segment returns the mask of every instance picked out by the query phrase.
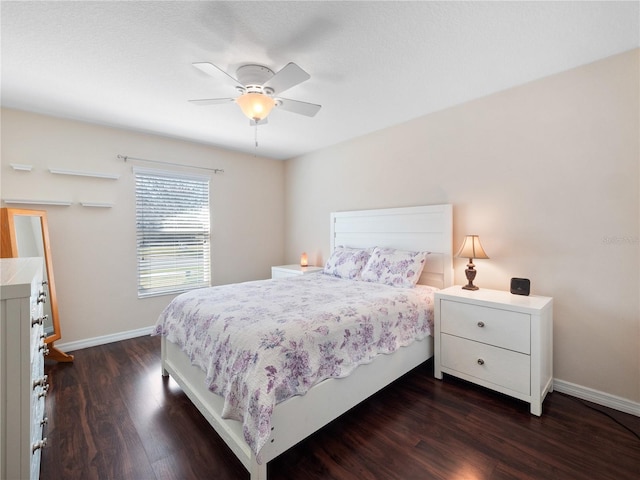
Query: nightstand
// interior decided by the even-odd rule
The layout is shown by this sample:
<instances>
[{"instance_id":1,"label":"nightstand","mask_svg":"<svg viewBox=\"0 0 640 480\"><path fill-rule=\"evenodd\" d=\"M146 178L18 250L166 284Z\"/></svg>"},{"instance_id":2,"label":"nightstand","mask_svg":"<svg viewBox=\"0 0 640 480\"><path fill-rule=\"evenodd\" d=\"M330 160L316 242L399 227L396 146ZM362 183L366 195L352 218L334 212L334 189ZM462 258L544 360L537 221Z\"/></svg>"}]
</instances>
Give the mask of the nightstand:
<instances>
[{"instance_id":1,"label":"nightstand","mask_svg":"<svg viewBox=\"0 0 640 480\"><path fill-rule=\"evenodd\" d=\"M528 402L532 414L540 416L542 412L542 403L547 393L553 391L553 339L552 298L539 296L521 296L502 291L483 289L473 291L465 290L460 286L454 286L435 293L434 376L439 379L446 373Z\"/></svg>"},{"instance_id":2,"label":"nightstand","mask_svg":"<svg viewBox=\"0 0 640 480\"><path fill-rule=\"evenodd\" d=\"M315 273L322 271L324 267L313 266L301 267L300 265L292 264L293 265L271 266L272 274L272 279L293 276Z\"/></svg>"}]
</instances>

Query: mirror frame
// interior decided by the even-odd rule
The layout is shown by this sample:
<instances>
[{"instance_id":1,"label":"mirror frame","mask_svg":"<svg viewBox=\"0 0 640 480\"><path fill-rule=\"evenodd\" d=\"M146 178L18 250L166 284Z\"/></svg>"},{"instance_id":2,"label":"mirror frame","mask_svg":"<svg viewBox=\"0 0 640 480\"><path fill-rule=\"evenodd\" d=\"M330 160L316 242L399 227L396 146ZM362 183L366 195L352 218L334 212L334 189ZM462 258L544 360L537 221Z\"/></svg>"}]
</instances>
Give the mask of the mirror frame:
<instances>
[{"instance_id":1,"label":"mirror frame","mask_svg":"<svg viewBox=\"0 0 640 480\"><path fill-rule=\"evenodd\" d=\"M12 258L19 257L15 228L14 217L18 215L24 216L39 217L43 239L44 257L48 282L48 299L51 309L51 319L53 327L53 333L45 338L45 343L50 344L61 338L58 310L57 295L56 295L54 274L52 264L46 211L8 208L2 208L0 216L0 228L2 232L0 246L0 258Z\"/></svg>"}]
</instances>

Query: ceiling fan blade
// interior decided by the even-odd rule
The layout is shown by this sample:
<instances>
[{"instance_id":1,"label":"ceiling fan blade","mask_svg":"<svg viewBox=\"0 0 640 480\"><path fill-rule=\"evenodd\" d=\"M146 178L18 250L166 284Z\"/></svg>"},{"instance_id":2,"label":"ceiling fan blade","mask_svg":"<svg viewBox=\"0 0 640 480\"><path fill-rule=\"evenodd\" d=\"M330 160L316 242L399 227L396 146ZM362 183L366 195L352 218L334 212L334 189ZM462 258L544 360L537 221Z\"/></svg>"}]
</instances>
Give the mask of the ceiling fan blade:
<instances>
[{"instance_id":1,"label":"ceiling fan blade","mask_svg":"<svg viewBox=\"0 0 640 480\"><path fill-rule=\"evenodd\" d=\"M303 82L309 79L310 75L293 62L289 63L268 80L264 83L263 87L267 87L273 90L275 94L279 94L290 88Z\"/></svg>"},{"instance_id":2,"label":"ceiling fan blade","mask_svg":"<svg viewBox=\"0 0 640 480\"><path fill-rule=\"evenodd\" d=\"M235 101L235 99L233 98L217 98L215 99L202 99L188 100L189 102L193 104L202 106L220 104L227 103Z\"/></svg>"},{"instance_id":3,"label":"ceiling fan blade","mask_svg":"<svg viewBox=\"0 0 640 480\"><path fill-rule=\"evenodd\" d=\"M244 88L244 86L236 79L230 75L226 72L215 65L208 62L198 62L191 64L200 70L205 73L213 77L219 77L221 73L230 79L238 86Z\"/></svg>"},{"instance_id":4,"label":"ceiling fan blade","mask_svg":"<svg viewBox=\"0 0 640 480\"><path fill-rule=\"evenodd\" d=\"M321 105L314 104L300 101L287 99L283 98L278 98L277 108L285 110L310 117L314 117L321 108Z\"/></svg>"}]
</instances>

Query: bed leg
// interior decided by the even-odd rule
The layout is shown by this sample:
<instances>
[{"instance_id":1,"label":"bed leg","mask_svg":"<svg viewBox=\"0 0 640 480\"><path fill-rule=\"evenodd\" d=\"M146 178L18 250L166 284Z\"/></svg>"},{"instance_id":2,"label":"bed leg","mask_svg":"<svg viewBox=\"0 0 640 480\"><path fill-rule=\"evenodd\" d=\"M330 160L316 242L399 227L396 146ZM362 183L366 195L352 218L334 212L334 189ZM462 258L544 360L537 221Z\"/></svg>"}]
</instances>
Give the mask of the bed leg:
<instances>
[{"instance_id":1,"label":"bed leg","mask_svg":"<svg viewBox=\"0 0 640 480\"><path fill-rule=\"evenodd\" d=\"M166 350L166 337L162 335L161 340L161 372L163 377L167 377L169 376L169 372L167 371L165 367L166 355L167 355Z\"/></svg>"},{"instance_id":2,"label":"bed leg","mask_svg":"<svg viewBox=\"0 0 640 480\"><path fill-rule=\"evenodd\" d=\"M267 480L267 463L258 464L255 455L252 455L251 463L250 480Z\"/></svg>"}]
</instances>

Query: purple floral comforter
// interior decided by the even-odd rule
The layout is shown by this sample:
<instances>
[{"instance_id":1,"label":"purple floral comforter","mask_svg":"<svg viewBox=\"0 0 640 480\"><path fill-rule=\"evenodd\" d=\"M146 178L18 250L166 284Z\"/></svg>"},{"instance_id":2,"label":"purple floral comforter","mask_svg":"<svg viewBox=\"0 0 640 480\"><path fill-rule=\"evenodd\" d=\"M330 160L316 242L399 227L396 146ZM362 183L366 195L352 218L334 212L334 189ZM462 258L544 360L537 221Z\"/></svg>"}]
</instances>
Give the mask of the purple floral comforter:
<instances>
[{"instance_id":1,"label":"purple floral comforter","mask_svg":"<svg viewBox=\"0 0 640 480\"><path fill-rule=\"evenodd\" d=\"M433 322L433 293L436 289L420 285L415 288L400 288L374 283L341 279L321 273L301 276L228 285L196 290L179 295L167 306L157 321L155 332L180 347L193 363L206 372L206 382L211 391L224 397L223 417L242 421L245 440L256 455L270 437L270 419L275 405L291 396L303 394L316 384L329 377L346 377L360 364L368 363L378 354L389 353L431 334Z\"/></svg>"}]
</instances>

